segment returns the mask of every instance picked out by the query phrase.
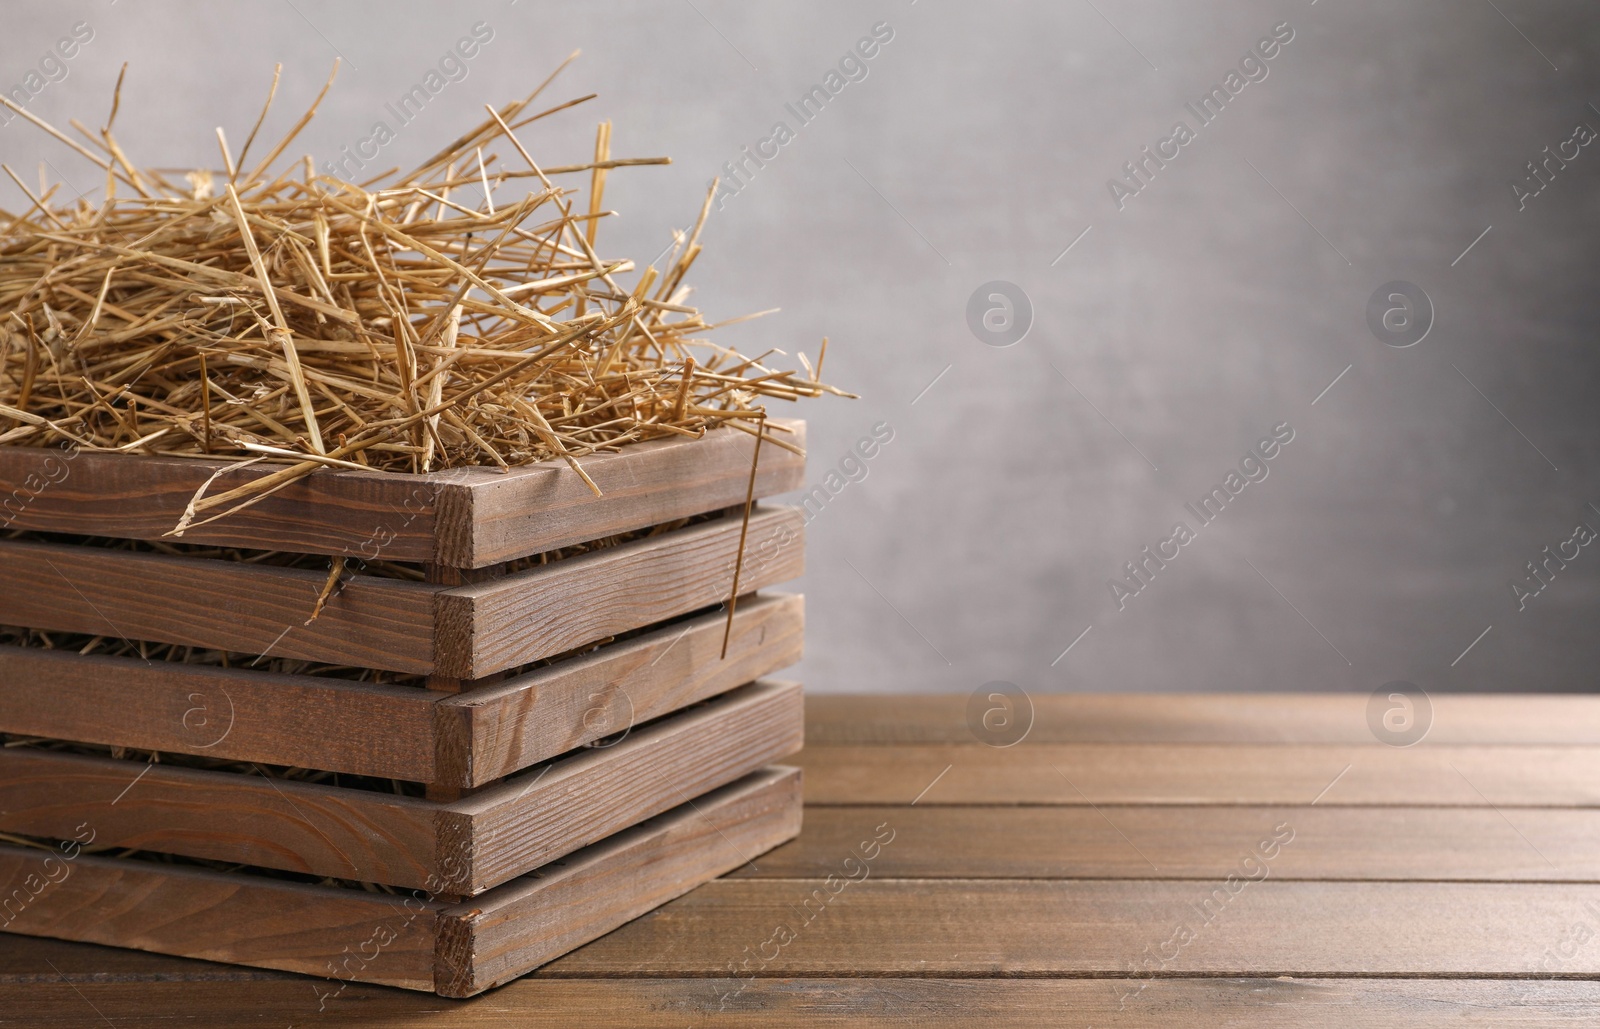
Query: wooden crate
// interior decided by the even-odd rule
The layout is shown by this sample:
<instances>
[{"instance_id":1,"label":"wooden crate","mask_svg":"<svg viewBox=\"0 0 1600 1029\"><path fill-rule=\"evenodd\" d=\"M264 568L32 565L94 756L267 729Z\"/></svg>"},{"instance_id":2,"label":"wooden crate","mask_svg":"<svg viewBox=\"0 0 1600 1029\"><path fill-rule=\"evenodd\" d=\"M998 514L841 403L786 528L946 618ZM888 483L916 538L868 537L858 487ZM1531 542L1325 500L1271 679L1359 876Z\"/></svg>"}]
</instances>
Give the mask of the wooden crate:
<instances>
[{"instance_id":1,"label":"wooden crate","mask_svg":"<svg viewBox=\"0 0 1600 1029\"><path fill-rule=\"evenodd\" d=\"M465 903L452 903L419 890L398 895L300 883L124 858L103 858L69 850L49 852L0 844L0 928L8 932L114 945L162 953L307 973L336 981L310 984L322 1011L337 1006L344 982L378 983L464 998L517 977L798 835L801 816L800 772L771 767L657 816Z\"/></svg>"},{"instance_id":2,"label":"wooden crate","mask_svg":"<svg viewBox=\"0 0 1600 1029\"><path fill-rule=\"evenodd\" d=\"M33 534L0 540L1 623L50 633L122 638L244 656L230 667L0 645L0 775L0 832L68 842L87 825L101 846L429 892L439 909L471 897L473 915L438 915L439 976L403 984L473 991L499 980L456 937L506 948L508 970L554 955L485 926L542 905L519 879L730 784L800 749L803 721L800 686L763 679L800 658L804 616L800 597L755 593L803 571L803 519L798 509L761 506L742 519L743 500L800 486L804 459L766 444L752 479L753 436L725 428L698 440L663 440L584 460L598 497L562 462L509 471L467 469L413 476L325 469L219 521L190 528L178 547L115 542L161 540L207 477L226 467L209 492L228 490L265 471L196 460L0 447L0 526ZM109 882L90 913L118 912L115 883L139 881L152 891L217 873L99 857L83 866ZM81 927L3 929L89 939L184 954L133 901L133 920L94 937ZM717 873L704 861L669 862L660 887L583 901L609 916ZM286 567L268 552L359 559L313 618L329 574L300 560ZM233 960L291 968L303 940L254 940ZM264 658L338 667L301 675L253 668ZM551 922L573 941L601 921ZM356 891L328 888L327 903L342 910ZM782 423L787 439L803 448L803 423ZM371 670L378 682L340 676L343 668ZM128 748L169 755L153 763ZM727 617L736 571L740 598Z\"/></svg>"}]
</instances>

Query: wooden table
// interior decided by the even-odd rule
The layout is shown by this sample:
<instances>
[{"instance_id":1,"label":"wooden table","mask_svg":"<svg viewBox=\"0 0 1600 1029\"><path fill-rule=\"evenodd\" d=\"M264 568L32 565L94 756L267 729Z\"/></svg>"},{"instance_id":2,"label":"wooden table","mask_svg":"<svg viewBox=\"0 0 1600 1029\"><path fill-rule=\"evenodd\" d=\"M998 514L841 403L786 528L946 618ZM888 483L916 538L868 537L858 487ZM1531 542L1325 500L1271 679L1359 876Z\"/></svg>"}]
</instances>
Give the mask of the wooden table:
<instances>
[{"instance_id":1,"label":"wooden table","mask_svg":"<svg viewBox=\"0 0 1600 1029\"><path fill-rule=\"evenodd\" d=\"M463 1003L383 988L348 986L318 1011L324 981L89 946L0 936L0 1025L59 1026L567 1026L868 1025L1141 1027L1207 1025L1310 1027L1597 1026L1600 1022L1600 697L1437 696L1427 739L1409 749L1384 744L1373 734L1366 696L1040 696L1027 739L1006 749L980 742L968 725L967 697L810 697L806 829L801 839L505 988Z\"/></svg>"}]
</instances>

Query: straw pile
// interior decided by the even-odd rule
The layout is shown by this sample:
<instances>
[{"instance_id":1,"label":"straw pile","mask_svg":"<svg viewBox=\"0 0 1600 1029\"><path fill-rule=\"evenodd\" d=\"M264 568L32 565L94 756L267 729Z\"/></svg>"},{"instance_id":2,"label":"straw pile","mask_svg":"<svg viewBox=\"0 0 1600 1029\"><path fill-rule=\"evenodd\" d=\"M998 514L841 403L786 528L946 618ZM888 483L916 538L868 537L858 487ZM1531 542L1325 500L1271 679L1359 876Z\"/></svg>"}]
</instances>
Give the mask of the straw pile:
<instances>
[{"instance_id":1,"label":"straw pile","mask_svg":"<svg viewBox=\"0 0 1600 1029\"><path fill-rule=\"evenodd\" d=\"M104 173L104 199L59 203L61 182L32 188L9 167L0 167L33 203L17 215L0 211L0 445L77 445L87 449L274 462L283 466L247 485L196 500L175 531L223 516L325 466L419 472L468 465L511 466L560 457L583 474L579 459L595 451L668 435L697 436L715 425L732 425L781 447L795 447L766 426L763 401L833 393L802 353L803 372L772 369L765 354L750 359L697 337L712 326L688 303L685 277L698 255L711 193L690 231L678 233L662 268L636 270L632 261L602 259L595 247L608 171L622 166L667 163L667 158L612 159L609 122L600 124L593 157L575 165L541 167L519 139L516 130L592 97L534 109L547 81L525 99L500 107L415 169L356 184L316 171L311 158L279 164L334 82L332 76L315 103L259 160L251 155L273 95L235 157L221 128L216 131L222 169L179 173L135 166L113 135L122 79L104 129L92 130L72 120L75 139L1 97L0 102L69 146ZM587 175L586 204L556 178Z\"/></svg>"}]
</instances>

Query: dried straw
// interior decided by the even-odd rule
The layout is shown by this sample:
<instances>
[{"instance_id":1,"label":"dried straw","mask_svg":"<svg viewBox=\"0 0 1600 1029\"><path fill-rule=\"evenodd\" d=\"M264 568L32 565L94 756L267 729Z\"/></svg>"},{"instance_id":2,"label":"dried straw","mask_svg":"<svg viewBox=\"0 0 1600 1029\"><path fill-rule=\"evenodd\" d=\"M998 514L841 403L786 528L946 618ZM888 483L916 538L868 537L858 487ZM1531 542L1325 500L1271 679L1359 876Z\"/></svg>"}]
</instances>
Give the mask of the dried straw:
<instances>
[{"instance_id":1,"label":"dried straw","mask_svg":"<svg viewBox=\"0 0 1600 1029\"><path fill-rule=\"evenodd\" d=\"M73 120L77 141L0 96L3 103L104 171L104 200L55 203L60 183L31 188L8 167L0 166L33 203L19 214L0 211L0 444L36 446L69 441L90 450L251 460L280 466L246 486L195 498L176 531L230 514L321 468L366 468L403 472L564 459L587 480L578 459L600 450L667 435L698 436L717 424L737 427L776 447L797 448L767 425L763 401L841 392L820 382L802 353L803 372L772 369L765 354L751 359L696 336L713 327L685 300L712 194L708 194L691 232L678 234L663 271L647 266L629 289L617 281L635 265L601 258L594 249L608 170L668 159L614 159L609 122L599 127L592 161L541 168L515 130L590 98L532 111L542 88L496 110L412 171L358 184L315 172L310 157L273 170L333 84L331 76L316 102L258 163L245 165L273 96L235 159L218 128L222 169L178 173L132 165L110 129L120 102L121 78L106 127L95 133ZM553 178L587 172L587 205ZM512 199L507 186L524 180L531 190ZM504 166L494 146L509 147L515 166ZM468 185L483 189L478 205L461 194Z\"/></svg>"}]
</instances>

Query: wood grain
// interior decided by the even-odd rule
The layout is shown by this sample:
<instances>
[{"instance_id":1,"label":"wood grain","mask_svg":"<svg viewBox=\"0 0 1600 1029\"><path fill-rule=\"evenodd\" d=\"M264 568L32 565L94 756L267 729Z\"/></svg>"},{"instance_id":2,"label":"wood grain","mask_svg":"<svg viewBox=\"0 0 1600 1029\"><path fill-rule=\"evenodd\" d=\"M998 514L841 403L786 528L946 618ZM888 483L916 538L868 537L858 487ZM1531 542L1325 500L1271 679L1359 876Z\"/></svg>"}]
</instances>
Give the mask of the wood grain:
<instances>
[{"instance_id":1,"label":"wood grain","mask_svg":"<svg viewBox=\"0 0 1600 1029\"><path fill-rule=\"evenodd\" d=\"M1415 748L1396 750L1371 741L1363 697L1273 698L1274 715L1229 710L1248 698L1073 698L1039 704L1039 719L1026 742L1003 751L974 742L965 727L965 697L911 711L900 729L871 711L879 703L815 698L812 721L833 742L813 743L799 757L809 770L807 826L803 837L467 1006L351 984L329 1009L384 1025L1282 1025L1286 1029L1600 1024L1600 807L1593 802L1592 697L1436 697L1434 734ZM0 944L0 994L54 1026L97 1018L86 997L119 1025L314 1023L320 982L52 943ZM458 907L435 964L463 992L517 974L507 955L575 939L540 911L497 907L504 918L471 922L513 892L546 880L518 878ZM537 790L611 793L563 761L523 776ZM739 839L682 807L697 838L680 853L703 854ZM629 901L608 888L545 909L584 911ZM649 864L589 880L622 883L648 873ZM1262 863L1261 840L1294 832ZM574 693L590 687L574 665L563 680ZM884 830L894 831L867 861L863 844ZM796 937L772 951L776 926L793 926ZM665 637L628 641L656 657ZM649 668L631 651L615 668ZM461 975L460 955L472 954L479 968ZM128 804L151 780L140 781L116 807Z\"/></svg>"},{"instance_id":2,"label":"wood grain","mask_svg":"<svg viewBox=\"0 0 1600 1029\"><path fill-rule=\"evenodd\" d=\"M795 834L799 824L799 773L791 768L760 772L567 858L561 865L480 898L471 905L446 905L419 893L405 896L280 882L268 878L75 853L71 858L0 844L0 928L9 933L57 937L334 977L332 981L297 983L297 1019L360 1006L359 993L346 996L344 979L466 995L529 968L717 875Z\"/></svg>"},{"instance_id":3,"label":"wood grain","mask_svg":"<svg viewBox=\"0 0 1600 1029\"><path fill-rule=\"evenodd\" d=\"M743 519L727 517L565 559L492 581L449 589L437 595L437 666L441 674L474 678L557 654L593 641L687 613L727 599L732 588ZM797 507L758 508L751 515L740 589L755 590L799 576L804 571L803 514Z\"/></svg>"},{"instance_id":4,"label":"wood grain","mask_svg":"<svg viewBox=\"0 0 1600 1029\"><path fill-rule=\"evenodd\" d=\"M698 441L674 437L583 458L581 464L605 493L597 498L562 460L509 470L466 468L420 475L323 469L228 518L185 531L184 542L439 564L476 568L744 502L755 438L736 430L719 428ZM175 526L192 496L218 468L230 468L207 490L212 496L272 473L272 466L240 468L230 462L75 451L70 460L57 448L0 447L0 527L133 539L159 539ZM755 495L766 496L795 489L803 484L804 458L771 445L763 447ZM773 423L794 430L784 438L804 448L804 422L773 419Z\"/></svg>"},{"instance_id":5,"label":"wood grain","mask_svg":"<svg viewBox=\"0 0 1600 1029\"><path fill-rule=\"evenodd\" d=\"M445 996L467 996L500 984L577 947L681 894L703 879L745 864L801 831L801 780L797 769L773 768L754 774L600 842L538 876L518 880L469 904L442 912L438 990ZM648 845L652 853L649 863L639 861L638 850Z\"/></svg>"},{"instance_id":6,"label":"wood grain","mask_svg":"<svg viewBox=\"0 0 1600 1029\"><path fill-rule=\"evenodd\" d=\"M230 772L210 771L20 748L0 750L0 831L68 840L84 822L96 833L96 843L402 886L423 886L440 862L436 829L437 806L422 800L365 790L343 789Z\"/></svg>"},{"instance_id":7,"label":"wood grain","mask_svg":"<svg viewBox=\"0 0 1600 1029\"><path fill-rule=\"evenodd\" d=\"M1230 896L1223 882L875 880L851 884L825 904L812 899L824 885L816 880L723 880L716 882L551 965L549 975L679 976L732 965L735 971L781 925L797 936L766 963L754 958L751 968L766 976L855 975L861 974L938 976L1203 974L1208 975L1462 976L1545 975L1546 953L1568 941L1575 924L1600 927L1600 884L1255 882ZM1592 942L1555 966L1563 976L1600 976L1600 946Z\"/></svg>"},{"instance_id":8,"label":"wood grain","mask_svg":"<svg viewBox=\"0 0 1600 1029\"><path fill-rule=\"evenodd\" d=\"M367 981L422 990L432 988L436 905L426 901L354 890L307 886L257 877L80 854L73 860L0 843L0 896L13 900L0 922L3 932L61 938L329 976L350 961L348 974L359 969ZM380 949L370 942L383 927L394 933L393 941ZM375 960L363 960L361 945L378 950ZM306 991L310 1007L316 1011L316 991ZM325 993L338 986L319 983Z\"/></svg>"},{"instance_id":9,"label":"wood grain","mask_svg":"<svg viewBox=\"0 0 1600 1029\"><path fill-rule=\"evenodd\" d=\"M809 745L797 760L807 771L809 804L905 804L927 789L921 804L1228 804L1307 805L1318 799L1331 805L1512 806L1592 807L1600 804L1600 748L1559 746L1478 746L1422 745L1405 749L1383 746L1144 744L1025 744L1003 749L980 745Z\"/></svg>"},{"instance_id":10,"label":"wood grain","mask_svg":"<svg viewBox=\"0 0 1600 1029\"><path fill-rule=\"evenodd\" d=\"M1032 1029L1047 1026L1171 1029L1194 1026L1260 1029L1450 1029L1515 1025L1520 1029L1590 1029L1600 1022L1600 984L1582 981L1419 979L1168 978L1137 982L1115 979L977 979L868 977L736 980L719 978L561 979L531 975L477 1002L450 1001L382 987L351 985L319 1013L317 996L331 984L297 976L130 953L165 972L134 976L72 971L72 955L89 954L101 959L85 967L101 970L119 955L106 949L0 937L0 961L13 954L27 961L28 972L0 978L0 1009L28 1012L30 1029L84 1029L99 1011L115 1014L114 1029L164 1029L188 1023L218 1029L337 1024L341 1018L393 1029L571 1029L670 1029L760 1026L764 1029L859 1029L913 1023L926 1029ZM1141 985L1146 989L1121 1007L1119 998Z\"/></svg>"},{"instance_id":11,"label":"wood grain","mask_svg":"<svg viewBox=\"0 0 1600 1029\"><path fill-rule=\"evenodd\" d=\"M220 649L249 654L317 660L410 673L425 673L433 669L433 619L435 586L357 574L329 599L320 616L307 625L328 572L263 566L215 559L180 557L70 545L0 541L0 582L28 586L7 591L5 624Z\"/></svg>"},{"instance_id":12,"label":"wood grain","mask_svg":"<svg viewBox=\"0 0 1600 1029\"><path fill-rule=\"evenodd\" d=\"M745 1026L850 1029L896 1025L932 1029L1037 1029L1041 1027L1113 1027L1117 1029L1189 1029L1196 1026L1235 1029L1455 1029L1466 1026L1572 1029L1600 1024L1600 985L1588 982L1346 979L1163 979L1135 982L1113 979L943 979L916 977L828 979L646 979L560 980L535 976L496 995L513 1024L534 1028L567 1025L577 1012L595 1012L590 1026L653 1029ZM498 1013L454 1012L460 1026L499 1025ZM1146 990L1126 1005L1119 999L1142 985ZM395 1026L422 1025L402 1018Z\"/></svg>"},{"instance_id":13,"label":"wood grain","mask_svg":"<svg viewBox=\"0 0 1600 1029\"><path fill-rule=\"evenodd\" d=\"M613 746L585 750L469 797L446 803L373 791L23 748L0 749L0 831L68 840L87 821L98 843L399 886L465 894L480 892L799 750L804 728L799 686L792 684L754 684L640 728Z\"/></svg>"},{"instance_id":14,"label":"wood grain","mask_svg":"<svg viewBox=\"0 0 1600 1029\"><path fill-rule=\"evenodd\" d=\"M746 596L735 615L727 660L718 660L726 616L713 611L498 684L459 694L358 683L321 677L90 656L0 645L0 732L467 787L478 786L789 666L800 658L803 631L802 597Z\"/></svg>"},{"instance_id":15,"label":"wood grain","mask_svg":"<svg viewBox=\"0 0 1600 1029\"><path fill-rule=\"evenodd\" d=\"M802 690L798 683L760 682L719 696L685 713L642 726L613 746L588 750L466 797L441 812L441 845L460 838L459 864L445 863L441 869L445 889L472 895L554 860L578 846L593 842L800 750L803 740Z\"/></svg>"},{"instance_id":16,"label":"wood grain","mask_svg":"<svg viewBox=\"0 0 1600 1029\"><path fill-rule=\"evenodd\" d=\"M438 562L463 567L480 567L738 504L745 501L755 437L733 429L718 429L698 441L675 437L626 447L617 452L583 458L583 468L604 493L597 498L564 462L547 462L501 473L490 469L462 469L440 512ZM800 488L804 481L804 458L776 446L762 445L754 496L760 498ZM783 439L805 450L805 422L772 418Z\"/></svg>"},{"instance_id":17,"label":"wood grain","mask_svg":"<svg viewBox=\"0 0 1600 1029\"><path fill-rule=\"evenodd\" d=\"M506 681L445 699L437 706L440 779L463 787L477 786L770 674L797 662L802 654L804 620L802 596L780 595L744 596L737 605L725 660L720 656L727 617L720 610L688 619Z\"/></svg>"},{"instance_id":18,"label":"wood grain","mask_svg":"<svg viewBox=\"0 0 1600 1029\"><path fill-rule=\"evenodd\" d=\"M192 496L216 470L232 466L207 491L215 495L272 473L274 467L239 468L235 462L79 451L66 464L65 476L36 490L26 489L29 477L43 475L47 461L61 462L64 454L55 448L0 447L0 498L16 498L0 515L4 527L81 535L152 540L161 538L177 524ZM318 472L225 519L186 531L182 542L338 555L377 556L396 561L429 561L434 549L434 495L428 477L342 470Z\"/></svg>"},{"instance_id":19,"label":"wood grain","mask_svg":"<svg viewBox=\"0 0 1600 1029\"><path fill-rule=\"evenodd\" d=\"M81 655L0 645L0 732L420 781L433 779L435 703L442 695L414 688L372 685L325 678Z\"/></svg>"},{"instance_id":20,"label":"wood grain","mask_svg":"<svg viewBox=\"0 0 1600 1029\"><path fill-rule=\"evenodd\" d=\"M691 526L484 582L454 587L354 574L307 626L326 579L326 572L69 545L0 541L0 582L29 583L7 599L7 624L337 663L409 673L476 679L723 601L731 588L742 520L726 519ZM798 508L759 509L752 517L741 587L756 590L803 573L803 521Z\"/></svg>"},{"instance_id":21,"label":"wood grain","mask_svg":"<svg viewBox=\"0 0 1600 1029\"><path fill-rule=\"evenodd\" d=\"M923 803L916 806L810 807L803 836L735 875L754 878L818 878L837 871L841 857L872 836L872 827L888 821L899 834L873 863L874 875L881 878L950 879L1034 878L1223 879L1279 824L1290 823L1297 835L1270 865L1273 880L1553 881L1600 882L1600 811L1538 808L1292 807L1178 807L1162 806L1038 807L940 806Z\"/></svg>"},{"instance_id":22,"label":"wood grain","mask_svg":"<svg viewBox=\"0 0 1600 1029\"><path fill-rule=\"evenodd\" d=\"M1034 721L1025 741L1032 743L1151 743L1366 744L1377 742L1367 723L1367 693L1327 694L1285 693L1124 694L1057 693L1033 695ZM1539 744L1600 745L1600 695L1438 693L1431 696L1432 722L1425 744ZM975 741L967 720L967 694L918 694L886 695L813 694L808 711L808 739L815 743L966 743Z\"/></svg>"}]
</instances>

